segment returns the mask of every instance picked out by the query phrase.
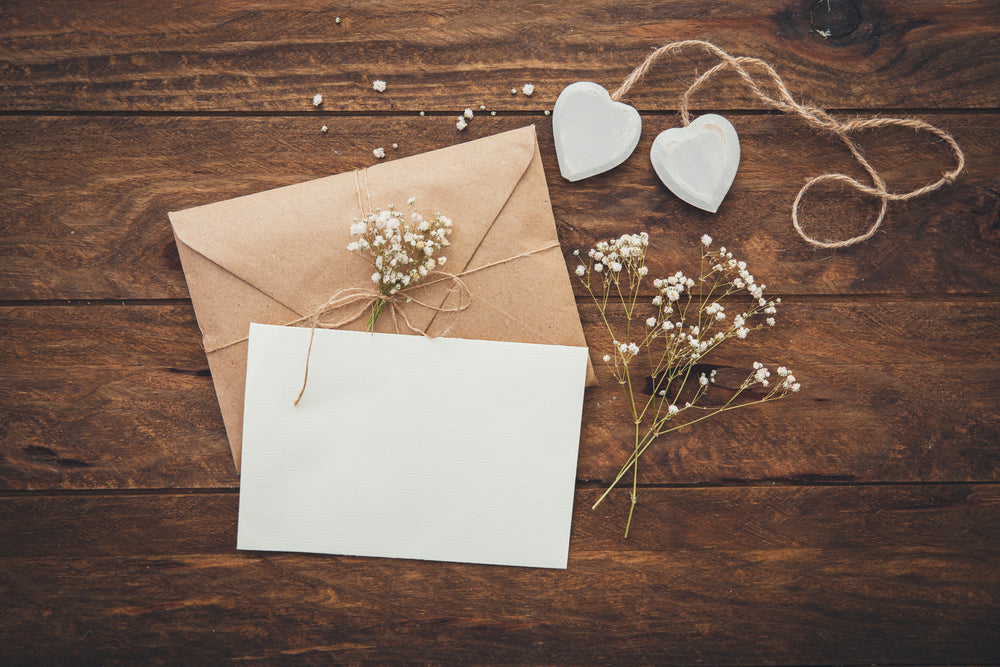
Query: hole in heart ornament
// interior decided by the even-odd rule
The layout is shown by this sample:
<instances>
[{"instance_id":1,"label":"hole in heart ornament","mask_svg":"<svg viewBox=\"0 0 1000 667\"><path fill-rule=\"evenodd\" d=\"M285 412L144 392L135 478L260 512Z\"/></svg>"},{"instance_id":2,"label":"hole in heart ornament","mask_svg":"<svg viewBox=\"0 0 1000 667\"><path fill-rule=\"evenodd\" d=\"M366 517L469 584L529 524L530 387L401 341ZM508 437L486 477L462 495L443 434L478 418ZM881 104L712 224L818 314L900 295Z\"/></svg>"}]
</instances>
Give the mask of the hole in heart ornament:
<instances>
[{"instance_id":1,"label":"hole in heart ornament","mask_svg":"<svg viewBox=\"0 0 1000 667\"><path fill-rule=\"evenodd\" d=\"M631 155L638 143L641 133L641 119L637 110L631 106L612 100L607 90L598 84L590 82L576 82L566 87L558 97L553 110L553 130L555 147L560 171L563 177L570 181L578 181L607 171L621 164Z\"/></svg>"},{"instance_id":2,"label":"hole in heart ornament","mask_svg":"<svg viewBox=\"0 0 1000 667\"><path fill-rule=\"evenodd\" d=\"M650 153L650 158L656 174L672 193L684 201L703 210L715 213L731 187L738 169L740 158L740 147L737 133L731 123L723 117L715 114L707 114L696 118L689 126L669 129L659 134L654 141Z\"/></svg>"}]
</instances>

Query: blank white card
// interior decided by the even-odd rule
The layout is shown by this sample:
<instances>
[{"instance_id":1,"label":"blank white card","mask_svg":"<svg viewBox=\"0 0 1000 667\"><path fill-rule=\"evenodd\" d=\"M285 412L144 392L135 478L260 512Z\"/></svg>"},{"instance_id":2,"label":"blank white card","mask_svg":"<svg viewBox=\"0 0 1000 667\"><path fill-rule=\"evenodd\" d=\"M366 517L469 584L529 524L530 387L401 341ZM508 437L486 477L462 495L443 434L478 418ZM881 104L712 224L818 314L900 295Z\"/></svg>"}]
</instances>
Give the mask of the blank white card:
<instances>
[{"instance_id":1,"label":"blank white card","mask_svg":"<svg viewBox=\"0 0 1000 667\"><path fill-rule=\"evenodd\" d=\"M310 357L307 388L298 406L293 405L303 380L310 329L251 324L249 340L238 533L238 549L310 552L559 568L567 565L575 477L587 359L587 348L325 330L316 330Z\"/></svg>"}]
</instances>

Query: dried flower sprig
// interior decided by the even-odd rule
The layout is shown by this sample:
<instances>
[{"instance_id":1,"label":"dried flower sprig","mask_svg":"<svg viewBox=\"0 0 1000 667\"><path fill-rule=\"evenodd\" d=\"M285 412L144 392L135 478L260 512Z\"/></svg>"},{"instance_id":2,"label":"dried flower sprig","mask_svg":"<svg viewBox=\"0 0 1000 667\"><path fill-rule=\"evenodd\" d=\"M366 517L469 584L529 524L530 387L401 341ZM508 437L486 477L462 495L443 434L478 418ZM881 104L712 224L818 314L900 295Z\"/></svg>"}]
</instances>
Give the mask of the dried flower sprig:
<instances>
[{"instance_id":1,"label":"dried flower sprig","mask_svg":"<svg viewBox=\"0 0 1000 667\"><path fill-rule=\"evenodd\" d=\"M654 441L671 432L728 411L784 398L800 390L800 383L785 366L777 367L773 381L771 371L759 362L723 404L699 405L716 381L716 371L696 372L696 365L725 341L746 339L751 332L774 325L780 298L769 300L764 297L765 285L758 283L742 260L738 260L724 247L711 251L712 238L706 234L701 239L701 266L697 280L680 272L651 282L656 294L647 302L640 300L641 285L648 272L645 262L649 236L643 232L601 242L588 252L574 272L593 298L612 343L612 352L602 357L616 380L626 389L631 420L634 424L634 449L607 490L594 505L595 509L631 470L632 476L631 502L624 535L628 536L637 499L638 460ZM619 304L625 316L625 331L616 331L608 317L610 303ZM749 301L734 314L729 313L725 304L740 297ZM636 389L639 381L652 388L647 398Z\"/></svg>"},{"instance_id":2,"label":"dried flower sprig","mask_svg":"<svg viewBox=\"0 0 1000 667\"><path fill-rule=\"evenodd\" d=\"M361 219L356 218L350 229L351 236L358 238L347 245L349 251L358 252L375 270L371 277L381 295L387 298L375 301L366 327L367 331L373 331L376 322L390 297L415 284L446 263L446 257L438 253L449 244L448 237L451 232L452 220L439 213L434 213L429 221L416 211L411 212L409 217L389 206L386 210L376 209ZM408 202L411 207L414 201L412 197Z\"/></svg>"}]
</instances>

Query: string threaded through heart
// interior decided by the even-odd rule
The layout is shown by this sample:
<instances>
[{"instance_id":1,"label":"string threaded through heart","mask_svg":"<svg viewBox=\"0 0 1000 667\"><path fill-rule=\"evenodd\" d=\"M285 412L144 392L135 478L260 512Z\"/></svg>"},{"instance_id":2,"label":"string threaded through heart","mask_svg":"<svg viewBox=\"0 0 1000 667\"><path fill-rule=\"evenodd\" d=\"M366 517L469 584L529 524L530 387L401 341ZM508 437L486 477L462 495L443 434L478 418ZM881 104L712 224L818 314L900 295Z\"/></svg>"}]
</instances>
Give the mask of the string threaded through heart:
<instances>
[{"instance_id":1,"label":"string threaded through heart","mask_svg":"<svg viewBox=\"0 0 1000 667\"><path fill-rule=\"evenodd\" d=\"M850 176L840 173L828 173L813 177L802 186L794 200L791 213L793 225L800 237L813 246L832 249L848 247L867 240L879 229L885 217L888 201L905 201L923 196L954 182L965 167L965 156L955 139L948 133L922 120L898 118L876 118L839 121L819 107L800 103L793 98L783 81L771 65L757 58L731 55L712 43L701 40L685 40L666 44L656 49L624 79L621 85L611 95L612 100L619 101L645 76L656 61L662 57L692 47L702 48L721 61L698 77L682 96L679 111L684 127L690 124L689 102L692 94L707 81L721 71L730 68L744 81L754 95L768 106L799 117L812 127L832 133L841 140L859 164L871 178L874 185L867 185ZM861 149L849 135L862 130L889 127L902 127L930 133L945 142L955 157L956 166L943 174L938 180L909 192L897 193L889 191L884 180L873 166L864 156ZM876 220L864 234L839 241L821 241L804 232L799 220L799 209L802 198L809 189L822 181L835 181L843 183L858 191L879 198L881 206ZM760 80L754 76L747 68L759 70L763 75L763 79L775 87L777 95L773 96L766 92Z\"/></svg>"}]
</instances>

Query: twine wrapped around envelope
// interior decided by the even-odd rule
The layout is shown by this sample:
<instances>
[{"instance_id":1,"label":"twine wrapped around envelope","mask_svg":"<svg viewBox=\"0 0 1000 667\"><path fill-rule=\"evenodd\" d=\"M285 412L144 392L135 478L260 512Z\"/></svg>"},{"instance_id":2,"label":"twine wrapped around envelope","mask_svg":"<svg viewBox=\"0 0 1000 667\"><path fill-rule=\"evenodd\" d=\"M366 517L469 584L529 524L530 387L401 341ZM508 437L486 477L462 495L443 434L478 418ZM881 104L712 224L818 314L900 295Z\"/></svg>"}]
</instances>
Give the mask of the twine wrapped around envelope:
<instances>
[{"instance_id":1,"label":"twine wrapped around envelope","mask_svg":"<svg viewBox=\"0 0 1000 667\"><path fill-rule=\"evenodd\" d=\"M840 173L828 173L813 177L801 187L793 203L791 214L794 229L806 242L816 247L836 249L851 246L871 238L880 227L885 217L888 201L907 201L933 192L954 181L964 169L965 156L952 135L920 119L886 118L859 119L840 122L821 108L796 101L772 66L763 60L751 57L734 57L712 43L700 40L685 40L666 44L656 49L633 71L611 95L612 100L618 101L638 82L643 78L657 60L666 55L691 47L703 49L721 61L698 77L683 94L679 109L684 126L690 125L689 103L691 95L708 80L720 71L731 68L759 99L767 105L780 111L800 117L811 127L832 133L841 140L858 163L871 178L873 185L867 185L850 176ZM932 134L945 142L955 157L956 165L934 182L908 192L900 193L890 192L884 180L871 163L865 158L861 149L849 135L857 131L890 126L903 127ZM821 241L806 234L799 221L799 208L802 198L809 189L823 181L833 181L845 184L860 192L876 197L881 205L876 219L867 231L860 235L840 241ZM772 84L778 91L774 98L763 89L761 80L747 69L754 68L763 73L763 81Z\"/></svg>"},{"instance_id":2,"label":"twine wrapped around envelope","mask_svg":"<svg viewBox=\"0 0 1000 667\"><path fill-rule=\"evenodd\" d=\"M436 271L441 277L434 281L414 283L413 288L423 288L439 282L451 281L453 285L443 303L447 302L457 288L459 296L459 304L453 307L437 306L423 302L407 294L407 289L391 295L385 295L371 288L344 288L333 295L329 300L307 316L288 322L284 326L296 326L309 323L311 331L307 353L302 387L295 401L295 406L299 403L307 385L310 356L316 328L337 329L361 318L369 308L378 302L385 302L391 315L396 333L400 332L397 317L402 319L407 328L416 334L427 336L426 330L414 327L401 307L400 302L417 305L439 313L459 313L469 307L472 299L471 292L461 277L560 246L555 243L456 274ZM361 304L357 311L334 322L323 322L322 317L353 304ZM445 336L451 330L450 325L440 335Z\"/></svg>"},{"instance_id":3,"label":"twine wrapped around envelope","mask_svg":"<svg viewBox=\"0 0 1000 667\"><path fill-rule=\"evenodd\" d=\"M455 274L438 270L432 271L427 277L436 276L433 280L412 282L410 286L390 294L368 287L348 287L337 291L325 302L306 315L286 322L281 326L309 326L311 330L306 356L302 387L293 404L298 405L305 391L308 380L309 363L316 329L338 329L356 321L372 308L381 304L388 308L396 334L400 333L400 321L413 333L428 337L427 330L414 326L406 315L403 305L412 304L439 313L460 313L468 308L472 300L472 293L461 277L561 246L556 242ZM367 184L367 168L354 172L359 208L363 217L374 211ZM414 298L412 291L443 282L453 283L439 306ZM248 340L248 335L235 340L206 348L206 354L230 347ZM324 321L325 317L352 306L359 307L333 322ZM457 291L459 304L453 306L445 305ZM451 328L450 324L440 335L447 335ZM368 205L366 214L365 199Z\"/></svg>"}]
</instances>

